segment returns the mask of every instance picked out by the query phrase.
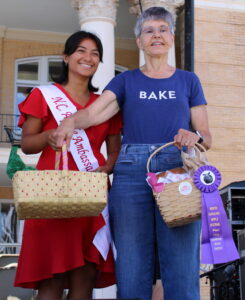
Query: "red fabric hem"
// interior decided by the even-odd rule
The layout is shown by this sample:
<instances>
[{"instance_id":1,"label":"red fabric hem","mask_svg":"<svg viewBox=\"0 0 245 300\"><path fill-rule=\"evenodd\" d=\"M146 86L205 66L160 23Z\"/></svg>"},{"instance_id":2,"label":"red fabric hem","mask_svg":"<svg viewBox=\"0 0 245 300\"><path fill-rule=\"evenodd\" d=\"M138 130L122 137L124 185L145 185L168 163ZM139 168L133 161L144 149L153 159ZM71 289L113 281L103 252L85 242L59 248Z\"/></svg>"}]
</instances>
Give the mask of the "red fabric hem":
<instances>
[{"instance_id":1,"label":"red fabric hem","mask_svg":"<svg viewBox=\"0 0 245 300\"><path fill-rule=\"evenodd\" d=\"M89 223L90 228L90 232L88 236L84 237L87 241L86 243L81 245L78 251L72 252L71 250L70 255L74 255L73 259L63 261L63 257L55 251L58 249L59 252L59 247L56 249L51 248L50 257L49 257L49 252L45 252L45 255L40 253L37 249L38 245L36 245L37 241L34 234L38 235L38 231L36 231L35 226L40 224L41 220L26 222L27 227L26 233L29 234L31 229L34 227L34 230L26 237L28 243L23 243L20 256L14 286L19 287L37 289L40 281L51 278L56 274L64 273L85 265L86 261L91 262L96 264L97 273L96 288L102 288L115 284L114 261L111 248L108 254L106 262L92 242L97 231L105 225L104 220L102 216L95 219L97 220L95 222ZM42 268L42 261L47 260L43 263L51 266L48 269ZM54 254L56 255L59 261L58 263L52 260ZM75 241L79 240L76 235L72 241L77 245ZM31 236L33 239L32 244L33 248L30 247L30 242ZM29 268L28 265L35 265L35 268ZM67 245L73 250L73 245ZM32 257L36 250L38 253ZM48 224L50 228L52 228L52 224ZM65 247L66 254L67 256L67 248ZM31 222L36 222L39 224L34 224ZM39 252L41 257L39 262ZM53 232L57 232L57 228L56 230ZM24 231L24 235L25 237L25 229ZM77 224L79 227L80 223ZM53 226L55 224L54 220Z\"/></svg>"},{"instance_id":2,"label":"red fabric hem","mask_svg":"<svg viewBox=\"0 0 245 300\"><path fill-rule=\"evenodd\" d=\"M100 265L95 262L96 261L86 259L86 261L96 264L96 268L98 272L95 287L93 288L103 288L111 286L115 284L116 282L115 275L114 271L101 271L99 267ZM38 289L40 282L44 280L53 278L55 274L60 274L68 272L80 267L85 266L85 262L82 263L76 266L65 268L67 269L56 273L47 274L45 277L45 275L41 278L36 278L35 280L27 282L14 282L14 287L28 288L31 289ZM103 280L102 280L98 277L103 276ZM65 288L68 288L68 285L65 285ZM109 258L109 253L108 256Z\"/></svg>"}]
</instances>

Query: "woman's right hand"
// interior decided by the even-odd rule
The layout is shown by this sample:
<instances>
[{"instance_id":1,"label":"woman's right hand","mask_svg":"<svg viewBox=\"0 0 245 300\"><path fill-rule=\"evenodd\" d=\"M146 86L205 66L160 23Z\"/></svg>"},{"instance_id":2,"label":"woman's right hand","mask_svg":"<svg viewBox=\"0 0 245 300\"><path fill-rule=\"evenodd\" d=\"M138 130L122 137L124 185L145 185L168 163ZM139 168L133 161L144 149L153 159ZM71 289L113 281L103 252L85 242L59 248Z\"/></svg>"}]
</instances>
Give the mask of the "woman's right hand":
<instances>
[{"instance_id":1,"label":"woman's right hand","mask_svg":"<svg viewBox=\"0 0 245 300\"><path fill-rule=\"evenodd\" d=\"M182 129L179 129L177 134L174 136L174 140L177 147L180 149L184 146L186 146L190 148L194 146L196 146L195 145L199 139L199 136L195 133L191 131L187 130L180 128Z\"/></svg>"},{"instance_id":2,"label":"woman's right hand","mask_svg":"<svg viewBox=\"0 0 245 300\"><path fill-rule=\"evenodd\" d=\"M53 149L60 149L56 151L61 151L62 146L64 142L66 140L68 152L70 148L70 142L74 132L75 128L75 120L71 115L71 117L64 119L61 123L58 128L51 133L50 138L50 144Z\"/></svg>"}]
</instances>

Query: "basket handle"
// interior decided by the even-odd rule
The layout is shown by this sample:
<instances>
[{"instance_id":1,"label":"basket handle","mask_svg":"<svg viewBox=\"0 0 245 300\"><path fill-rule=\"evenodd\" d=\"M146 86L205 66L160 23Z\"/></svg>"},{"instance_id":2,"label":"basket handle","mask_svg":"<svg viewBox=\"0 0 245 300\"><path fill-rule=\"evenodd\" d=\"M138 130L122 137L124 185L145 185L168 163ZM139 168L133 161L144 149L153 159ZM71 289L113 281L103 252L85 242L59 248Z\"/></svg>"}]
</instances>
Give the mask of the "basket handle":
<instances>
[{"instance_id":1,"label":"basket handle","mask_svg":"<svg viewBox=\"0 0 245 300\"><path fill-rule=\"evenodd\" d=\"M175 144L176 142L174 141L172 142L170 142L165 144L161 146L152 153L148 159L147 164L147 173L151 172L149 171L149 167L152 157L156 154L163 149L167 147ZM197 151L201 152L200 149L204 150L202 151L205 152L206 152L206 149L201 145L202 144L196 143L194 147Z\"/></svg>"},{"instance_id":2,"label":"basket handle","mask_svg":"<svg viewBox=\"0 0 245 300\"><path fill-rule=\"evenodd\" d=\"M63 170L68 170L68 162L67 145L65 141L62 146L62 151L56 151L55 162L55 170L59 170L59 166L61 157L61 153L62 153L63 165Z\"/></svg>"}]
</instances>

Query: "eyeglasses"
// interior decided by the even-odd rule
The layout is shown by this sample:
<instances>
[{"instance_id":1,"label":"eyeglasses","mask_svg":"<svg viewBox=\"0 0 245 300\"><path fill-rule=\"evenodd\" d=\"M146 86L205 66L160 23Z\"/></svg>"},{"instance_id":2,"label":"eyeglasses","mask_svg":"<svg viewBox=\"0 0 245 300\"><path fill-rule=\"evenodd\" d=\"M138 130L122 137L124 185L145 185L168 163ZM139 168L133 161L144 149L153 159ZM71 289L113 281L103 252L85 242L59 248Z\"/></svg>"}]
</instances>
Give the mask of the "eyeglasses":
<instances>
[{"instance_id":1,"label":"eyeglasses","mask_svg":"<svg viewBox=\"0 0 245 300\"><path fill-rule=\"evenodd\" d=\"M163 34L168 33L170 32L170 28L167 26L163 25L157 28L153 27L151 27L151 26L143 28L141 32L141 34L148 36L159 35L165 35Z\"/></svg>"}]
</instances>

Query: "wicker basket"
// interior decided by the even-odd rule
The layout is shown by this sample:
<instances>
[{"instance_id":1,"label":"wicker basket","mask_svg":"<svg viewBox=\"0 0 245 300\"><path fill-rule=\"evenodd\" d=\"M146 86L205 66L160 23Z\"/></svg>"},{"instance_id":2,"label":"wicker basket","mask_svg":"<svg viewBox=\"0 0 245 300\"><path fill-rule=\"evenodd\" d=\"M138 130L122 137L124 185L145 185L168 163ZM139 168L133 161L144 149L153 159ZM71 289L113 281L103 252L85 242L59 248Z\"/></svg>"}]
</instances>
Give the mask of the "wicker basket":
<instances>
[{"instance_id":1,"label":"wicker basket","mask_svg":"<svg viewBox=\"0 0 245 300\"><path fill-rule=\"evenodd\" d=\"M192 222L199 219L201 215L201 192L196 187L193 182L192 177L184 180L177 182L166 184L164 190L158 193L153 192L154 197L159 208L161 214L164 220L168 227L175 227L184 225ZM147 164L147 169L148 173L150 172L149 168L150 162L153 156L160 151L165 148L169 146L174 144L174 142L171 142L160 147L153 152L149 158ZM199 148L195 146L195 150L200 152Z\"/></svg>"},{"instance_id":2,"label":"wicker basket","mask_svg":"<svg viewBox=\"0 0 245 300\"><path fill-rule=\"evenodd\" d=\"M108 176L106 173L92 172L86 172L63 170L49 170L41 171L35 170L33 171L20 171L16 172L13 178L13 188L16 210L19 219L46 218L69 218L87 216L98 216L107 203Z\"/></svg>"}]
</instances>

